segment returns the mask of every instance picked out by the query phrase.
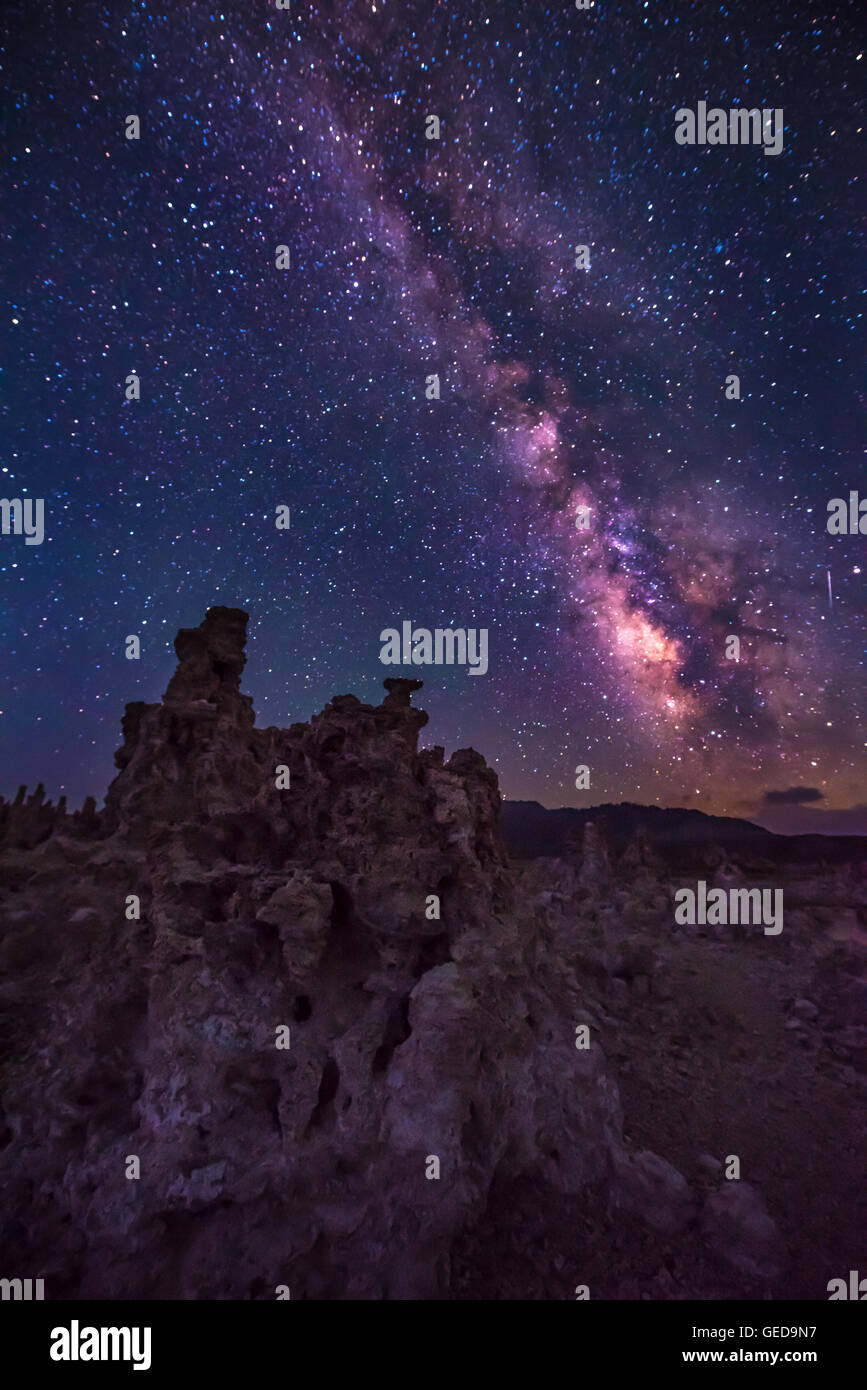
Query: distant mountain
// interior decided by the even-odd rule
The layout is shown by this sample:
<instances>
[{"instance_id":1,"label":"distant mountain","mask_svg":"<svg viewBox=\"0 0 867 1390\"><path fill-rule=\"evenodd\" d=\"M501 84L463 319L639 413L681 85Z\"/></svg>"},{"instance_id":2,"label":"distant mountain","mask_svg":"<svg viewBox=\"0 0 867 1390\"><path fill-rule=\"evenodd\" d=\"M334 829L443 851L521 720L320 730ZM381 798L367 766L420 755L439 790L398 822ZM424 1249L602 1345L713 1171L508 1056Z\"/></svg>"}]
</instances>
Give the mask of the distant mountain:
<instances>
[{"instance_id":1,"label":"distant mountain","mask_svg":"<svg viewBox=\"0 0 867 1390\"><path fill-rule=\"evenodd\" d=\"M619 853L643 829L654 848L664 856L686 849L717 846L732 853L756 855L775 861L801 857L814 861L835 862L863 857L867 851L864 837L851 836L828 837L819 835L779 836L747 820L709 815L693 809L644 806L632 803L606 804L583 809L573 808L548 809L535 801L507 801L503 801L501 825L507 848L514 857L522 859L562 855L570 837L591 821L603 831Z\"/></svg>"}]
</instances>

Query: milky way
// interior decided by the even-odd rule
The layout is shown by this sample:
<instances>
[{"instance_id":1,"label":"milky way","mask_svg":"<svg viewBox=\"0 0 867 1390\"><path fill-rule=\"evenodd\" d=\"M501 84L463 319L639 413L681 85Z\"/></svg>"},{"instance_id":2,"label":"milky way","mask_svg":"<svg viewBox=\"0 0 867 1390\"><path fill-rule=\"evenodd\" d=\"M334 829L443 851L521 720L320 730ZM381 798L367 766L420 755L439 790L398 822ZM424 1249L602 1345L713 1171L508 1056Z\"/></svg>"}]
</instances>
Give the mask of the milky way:
<instances>
[{"instance_id":1,"label":"milky way","mask_svg":"<svg viewBox=\"0 0 867 1390\"><path fill-rule=\"evenodd\" d=\"M863 537L826 534L826 503L858 487L863 448L858 389L863 340L857 308L860 25L857 5L600 4L586 13L569 4L297 3L285 11L261 4L75 4L71 16L13 4L8 57L6 187L12 377L0 491L46 499L46 541L39 548L2 536L4 794L38 778L75 801L106 786L124 701L159 698L173 669L172 636L218 602L248 609L251 637L245 682L262 725L305 719L339 691L380 699L379 632L400 623L488 628L491 669L475 681L462 669L424 668L430 742L479 747L499 773L505 794L562 805L625 799L761 817L784 828L867 828L863 799ZM684 147L674 142L675 110L698 103L783 109L785 138L777 157L754 147ZM128 633L142 635L142 661L124 659ZM141 375L141 401L124 400L128 373ZM591 789L575 790L575 765L590 765ZM141 117L141 140L123 138L128 113ZM277 505L291 506L291 529L274 531ZM741 400L725 398L728 375L740 376ZM276 246L290 247L291 268L275 269ZM428 115L440 118L441 139L426 139ZM729 636L740 637L740 661L725 658ZM430 375L440 376L440 400L425 398Z\"/></svg>"}]
</instances>

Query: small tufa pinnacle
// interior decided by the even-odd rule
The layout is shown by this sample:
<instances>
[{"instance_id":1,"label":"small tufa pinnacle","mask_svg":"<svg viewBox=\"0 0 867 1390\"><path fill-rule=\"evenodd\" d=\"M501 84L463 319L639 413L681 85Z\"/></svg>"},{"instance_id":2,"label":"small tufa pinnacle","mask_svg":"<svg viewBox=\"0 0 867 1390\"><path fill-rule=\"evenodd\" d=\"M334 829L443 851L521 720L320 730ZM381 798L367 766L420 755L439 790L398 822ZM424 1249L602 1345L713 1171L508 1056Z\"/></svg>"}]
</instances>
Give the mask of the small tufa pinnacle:
<instances>
[{"instance_id":1,"label":"small tufa pinnacle","mask_svg":"<svg viewBox=\"0 0 867 1390\"><path fill-rule=\"evenodd\" d=\"M390 677L383 681L384 688L389 692L382 702L382 707L392 709L410 709L411 694L423 687L423 682L419 680Z\"/></svg>"}]
</instances>

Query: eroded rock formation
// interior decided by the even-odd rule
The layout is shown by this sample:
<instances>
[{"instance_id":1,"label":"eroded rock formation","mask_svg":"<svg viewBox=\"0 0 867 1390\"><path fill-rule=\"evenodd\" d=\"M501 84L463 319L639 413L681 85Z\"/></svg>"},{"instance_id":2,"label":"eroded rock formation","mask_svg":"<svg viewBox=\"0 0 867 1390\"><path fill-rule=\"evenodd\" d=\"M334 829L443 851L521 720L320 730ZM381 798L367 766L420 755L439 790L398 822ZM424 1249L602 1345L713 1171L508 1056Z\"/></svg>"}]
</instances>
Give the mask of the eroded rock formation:
<instances>
[{"instance_id":1,"label":"eroded rock formation","mask_svg":"<svg viewBox=\"0 0 867 1390\"><path fill-rule=\"evenodd\" d=\"M418 1298L448 1294L450 1243L483 1210L493 1177L542 1169L554 1186L577 1192L624 1162L618 1099L599 1047L574 1047L575 981L543 962L514 898L513 877L499 838L497 780L478 753L416 749L427 716L409 703L418 682L390 679L380 707L339 696L307 724L256 730L250 699L241 693L246 614L213 607L199 628L181 630L175 644L180 663L161 704L129 704L104 811L77 817L36 804L6 808L2 952L6 978L2 1247L17 1268L40 1270L52 1296L267 1297L282 1283L297 1297ZM125 1177L130 1155L140 1159L140 1179ZM280 1027L289 1028L289 1048L275 1046ZM290 786L277 789L279 768L288 769Z\"/></svg>"}]
</instances>

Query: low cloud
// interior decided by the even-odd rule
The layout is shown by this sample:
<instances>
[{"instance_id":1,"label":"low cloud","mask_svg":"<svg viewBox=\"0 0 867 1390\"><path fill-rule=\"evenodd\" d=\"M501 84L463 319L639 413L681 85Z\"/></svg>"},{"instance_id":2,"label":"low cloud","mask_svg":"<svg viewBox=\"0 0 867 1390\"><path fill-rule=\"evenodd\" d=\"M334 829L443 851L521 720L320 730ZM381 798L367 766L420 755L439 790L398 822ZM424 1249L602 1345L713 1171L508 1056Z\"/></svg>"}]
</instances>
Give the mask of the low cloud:
<instances>
[{"instance_id":1,"label":"low cloud","mask_svg":"<svg viewBox=\"0 0 867 1390\"><path fill-rule=\"evenodd\" d=\"M796 805L819 802L825 800L824 795L818 788L794 786L784 790L766 791L761 806L788 805Z\"/></svg>"}]
</instances>

